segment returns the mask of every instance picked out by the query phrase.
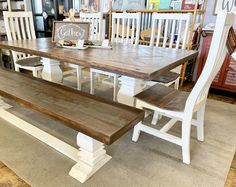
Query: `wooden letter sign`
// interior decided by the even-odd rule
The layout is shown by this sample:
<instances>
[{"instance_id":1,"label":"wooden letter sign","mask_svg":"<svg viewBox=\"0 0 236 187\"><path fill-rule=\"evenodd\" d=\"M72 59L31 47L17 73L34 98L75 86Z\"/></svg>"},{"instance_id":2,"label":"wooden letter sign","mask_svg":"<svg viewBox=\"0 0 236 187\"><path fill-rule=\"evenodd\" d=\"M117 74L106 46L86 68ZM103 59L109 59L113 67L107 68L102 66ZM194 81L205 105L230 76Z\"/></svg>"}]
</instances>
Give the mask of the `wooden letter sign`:
<instances>
[{"instance_id":1,"label":"wooden letter sign","mask_svg":"<svg viewBox=\"0 0 236 187\"><path fill-rule=\"evenodd\" d=\"M77 22L59 21L55 21L54 20L53 25L52 42L57 42L60 40L67 40L71 41L76 40L88 40L89 36L89 27L90 23L88 22Z\"/></svg>"}]
</instances>

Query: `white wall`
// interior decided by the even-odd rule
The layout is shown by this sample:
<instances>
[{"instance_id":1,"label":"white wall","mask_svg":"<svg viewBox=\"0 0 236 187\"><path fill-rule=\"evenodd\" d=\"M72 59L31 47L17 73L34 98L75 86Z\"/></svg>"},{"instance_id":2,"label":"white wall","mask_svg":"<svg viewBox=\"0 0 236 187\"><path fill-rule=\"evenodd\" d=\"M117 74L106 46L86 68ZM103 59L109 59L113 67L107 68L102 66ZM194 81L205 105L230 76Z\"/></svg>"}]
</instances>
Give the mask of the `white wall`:
<instances>
[{"instance_id":1,"label":"white wall","mask_svg":"<svg viewBox=\"0 0 236 187\"><path fill-rule=\"evenodd\" d=\"M215 23L216 19L216 16L214 14L215 0L208 0L207 5L206 13L205 18L204 25L208 24L209 23Z\"/></svg>"}]
</instances>

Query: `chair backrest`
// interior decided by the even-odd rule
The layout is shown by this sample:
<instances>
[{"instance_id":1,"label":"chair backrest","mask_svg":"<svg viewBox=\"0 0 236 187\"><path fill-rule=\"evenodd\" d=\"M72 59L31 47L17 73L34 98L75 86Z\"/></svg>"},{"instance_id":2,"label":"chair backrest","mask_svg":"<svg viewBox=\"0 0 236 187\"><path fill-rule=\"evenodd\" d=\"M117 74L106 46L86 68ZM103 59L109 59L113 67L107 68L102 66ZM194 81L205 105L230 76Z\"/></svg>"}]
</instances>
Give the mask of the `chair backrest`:
<instances>
[{"instance_id":1,"label":"chair backrest","mask_svg":"<svg viewBox=\"0 0 236 187\"><path fill-rule=\"evenodd\" d=\"M6 28L7 38L10 41L14 40L18 40L35 39L36 38L34 26L33 17L32 12L10 12L4 11L3 13L5 28ZM13 58L14 62L18 60L19 59L27 57L28 55L23 53L13 52Z\"/></svg>"},{"instance_id":2,"label":"chair backrest","mask_svg":"<svg viewBox=\"0 0 236 187\"><path fill-rule=\"evenodd\" d=\"M92 40L102 40L102 22L103 14L101 12L95 13L85 13L81 12L80 15L80 20L83 21L92 23L90 25L90 34L89 39Z\"/></svg>"},{"instance_id":3,"label":"chair backrest","mask_svg":"<svg viewBox=\"0 0 236 187\"><path fill-rule=\"evenodd\" d=\"M139 41L140 31L140 27L141 13L112 13L112 30L111 41L114 42L120 43L124 43L129 44L127 43L138 45Z\"/></svg>"},{"instance_id":4,"label":"chair backrest","mask_svg":"<svg viewBox=\"0 0 236 187\"><path fill-rule=\"evenodd\" d=\"M190 26L191 13L153 13L152 18L152 29L150 41L150 46L151 46L155 45L160 47L179 48L185 49L188 39L189 26Z\"/></svg>"},{"instance_id":5,"label":"chair backrest","mask_svg":"<svg viewBox=\"0 0 236 187\"><path fill-rule=\"evenodd\" d=\"M234 20L234 16L236 16L232 13L228 13L220 12L217 17L216 23L212 40L207 60L206 61L205 65L201 74L197 82L191 92L186 102L185 110L186 116L190 115L188 113L195 110L195 109L204 104L205 104L210 86L216 75L220 69L223 63L228 51L226 44L228 37L229 29L233 26Z\"/></svg>"}]
</instances>

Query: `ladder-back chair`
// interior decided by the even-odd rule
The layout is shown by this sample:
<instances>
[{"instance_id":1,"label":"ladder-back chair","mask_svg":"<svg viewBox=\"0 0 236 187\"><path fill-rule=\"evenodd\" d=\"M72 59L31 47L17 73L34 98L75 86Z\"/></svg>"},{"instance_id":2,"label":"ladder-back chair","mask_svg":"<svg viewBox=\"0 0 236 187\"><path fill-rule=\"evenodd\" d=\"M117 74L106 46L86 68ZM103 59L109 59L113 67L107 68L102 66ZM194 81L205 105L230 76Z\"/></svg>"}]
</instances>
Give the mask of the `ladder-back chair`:
<instances>
[{"instance_id":1,"label":"ladder-back chair","mask_svg":"<svg viewBox=\"0 0 236 187\"><path fill-rule=\"evenodd\" d=\"M166 48L186 49L186 47L188 39L189 27L190 25L191 13L154 13L152 17L152 28L150 42L150 46L156 46ZM167 86L174 84L176 89L178 89L180 77L181 66L178 67L165 74L161 76L159 76L151 82L149 82L149 85L153 85L157 83L159 83L163 84Z\"/></svg>"},{"instance_id":2,"label":"ladder-back chair","mask_svg":"<svg viewBox=\"0 0 236 187\"><path fill-rule=\"evenodd\" d=\"M102 22L103 16L102 12L94 13L88 13L80 12L80 20L87 22L88 22L92 23L90 25L90 31L89 40L92 41L101 41L102 39Z\"/></svg>"},{"instance_id":3,"label":"ladder-back chair","mask_svg":"<svg viewBox=\"0 0 236 187\"><path fill-rule=\"evenodd\" d=\"M139 13L112 13L112 29L111 42L116 43L131 44L138 45L139 41L140 30L140 26L141 14ZM91 69L90 72L90 76L91 80L90 85L90 93L94 95L94 74L100 74L108 76L113 77L114 82L113 83L114 90L113 91L113 100L115 101L117 100L118 84L118 77L120 76L114 73L104 71L95 69Z\"/></svg>"},{"instance_id":4,"label":"ladder-back chair","mask_svg":"<svg viewBox=\"0 0 236 187\"><path fill-rule=\"evenodd\" d=\"M4 20L7 36L8 41L17 40L36 39L35 31L34 26L32 12L10 12L4 11L3 14ZM41 62L40 61L40 57L33 56L28 54L12 51L13 60L15 69L16 71L20 71L20 69L24 69L32 71L34 77L39 77L43 67Z\"/></svg>"},{"instance_id":5,"label":"ladder-back chair","mask_svg":"<svg viewBox=\"0 0 236 187\"><path fill-rule=\"evenodd\" d=\"M236 46L236 38L232 26L234 22L234 13L226 13L220 12L218 15L215 28L209 53L205 66L199 78L191 92L192 93L182 92L173 88L160 85L156 85L135 96L136 100L136 106L139 108L145 108L153 110L164 116L171 118L169 122L159 130L150 126L146 126L141 122L134 127L134 131L132 139L133 141L137 141L141 131L145 132L178 145L182 147L182 154L183 162L190 165L190 145L191 123L197 127L197 140L204 141L204 120L205 106L209 89L212 82L222 65L227 54L227 46L228 42L227 38L232 38L227 36L234 35L232 39L234 43L230 48L231 48L230 52L233 52ZM181 138L168 133L169 129L178 121L181 121ZM196 118L192 116L196 113Z\"/></svg>"}]
</instances>

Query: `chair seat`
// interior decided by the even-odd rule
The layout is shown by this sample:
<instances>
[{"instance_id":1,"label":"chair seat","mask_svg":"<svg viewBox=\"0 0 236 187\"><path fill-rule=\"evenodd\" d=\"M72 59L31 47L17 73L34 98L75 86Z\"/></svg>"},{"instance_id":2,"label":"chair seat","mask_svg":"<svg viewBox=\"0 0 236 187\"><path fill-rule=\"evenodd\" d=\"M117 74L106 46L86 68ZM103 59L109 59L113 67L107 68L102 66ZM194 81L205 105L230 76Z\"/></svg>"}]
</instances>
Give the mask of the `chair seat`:
<instances>
[{"instance_id":1,"label":"chair seat","mask_svg":"<svg viewBox=\"0 0 236 187\"><path fill-rule=\"evenodd\" d=\"M168 87L163 85L158 84L134 96L135 98L145 102L156 107L169 110L176 111L182 111L184 110L186 101L188 97L189 93L187 92L180 91L173 88Z\"/></svg>"},{"instance_id":2,"label":"chair seat","mask_svg":"<svg viewBox=\"0 0 236 187\"><path fill-rule=\"evenodd\" d=\"M157 77L151 81L153 81L163 83L165 84L176 80L180 75L180 74L173 72L170 71L166 73Z\"/></svg>"},{"instance_id":3,"label":"chair seat","mask_svg":"<svg viewBox=\"0 0 236 187\"><path fill-rule=\"evenodd\" d=\"M31 58L27 58L21 59L16 61L15 63L22 66L32 66L30 67L42 66L42 62L40 62L41 58L42 57L29 57Z\"/></svg>"}]
</instances>

